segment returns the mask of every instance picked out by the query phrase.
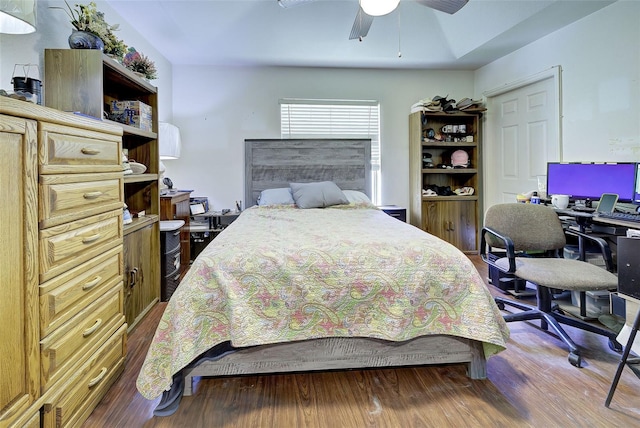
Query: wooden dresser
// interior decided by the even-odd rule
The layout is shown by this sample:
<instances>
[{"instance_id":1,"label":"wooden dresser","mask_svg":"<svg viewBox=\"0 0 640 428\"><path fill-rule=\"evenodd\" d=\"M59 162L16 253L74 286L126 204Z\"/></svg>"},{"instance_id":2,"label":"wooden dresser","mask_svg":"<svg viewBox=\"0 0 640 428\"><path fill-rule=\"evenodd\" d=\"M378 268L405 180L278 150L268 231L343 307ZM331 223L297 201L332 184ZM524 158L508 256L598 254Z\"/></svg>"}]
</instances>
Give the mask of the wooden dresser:
<instances>
[{"instance_id":1,"label":"wooden dresser","mask_svg":"<svg viewBox=\"0 0 640 428\"><path fill-rule=\"evenodd\" d=\"M45 105L63 111L78 112L96 118L113 117L113 102L130 101L143 103L151 109L151 129L133 124L104 121L120 128L122 136L121 148L127 151L129 158L148 167L143 173L124 175L124 199L134 219L123 227L124 241L124 303L126 320L130 332L160 299L160 256L158 167L159 169L158 128L158 97L157 88L99 50L85 49L45 49Z\"/></svg>"},{"instance_id":2,"label":"wooden dresser","mask_svg":"<svg viewBox=\"0 0 640 428\"><path fill-rule=\"evenodd\" d=\"M4 239L0 251L0 286L4 292L0 304L0 362L0 427L56 427L81 425L123 369L126 350L126 331L123 288L123 175L121 163L122 128L21 101L0 97L0 178L1 213L0 232Z\"/></svg>"}]
</instances>

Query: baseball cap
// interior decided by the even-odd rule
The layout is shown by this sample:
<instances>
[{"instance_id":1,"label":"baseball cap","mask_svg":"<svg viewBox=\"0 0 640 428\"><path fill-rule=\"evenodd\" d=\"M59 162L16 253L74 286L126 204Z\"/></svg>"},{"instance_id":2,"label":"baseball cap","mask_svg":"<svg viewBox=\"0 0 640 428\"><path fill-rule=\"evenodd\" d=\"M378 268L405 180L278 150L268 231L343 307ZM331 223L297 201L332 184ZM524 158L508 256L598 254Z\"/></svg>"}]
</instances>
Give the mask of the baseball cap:
<instances>
[{"instance_id":1,"label":"baseball cap","mask_svg":"<svg viewBox=\"0 0 640 428\"><path fill-rule=\"evenodd\" d=\"M452 153L451 158L451 162L453 167L461 167L465 168L469 166L469 157L467 152L463 150L457 150Z\"/></svg>"}]
</instances>

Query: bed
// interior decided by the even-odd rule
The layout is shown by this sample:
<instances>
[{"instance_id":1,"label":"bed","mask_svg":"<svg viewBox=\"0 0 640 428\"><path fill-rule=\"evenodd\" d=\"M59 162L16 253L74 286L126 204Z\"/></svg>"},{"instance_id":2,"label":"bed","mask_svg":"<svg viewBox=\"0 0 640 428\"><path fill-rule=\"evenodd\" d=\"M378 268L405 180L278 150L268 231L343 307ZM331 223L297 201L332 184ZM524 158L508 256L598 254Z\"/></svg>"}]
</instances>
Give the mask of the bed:
<instances>
[{"instance_id":1,"label":"bed","mask_svg":"<svg viewBox=\"0 0 640 428\"><path fill-rule=\"evenodd\" d=\"M470 260L455 247L412 226L392 218L370 203L370 140L246 140L245 145L245 196L248 208L199 255L167 305L137 380L138 391L149 400L163 395L153 414L166 415L175 412L183 394L191 395L194 377L441 364L467 364L470 378L481 379L486 377L486 358L504 349L509 331L486 286ZM274 190L291 193L293 201L265 202ZM254 205L261 196L261 206Z\"/></svg>"}]
</instances>

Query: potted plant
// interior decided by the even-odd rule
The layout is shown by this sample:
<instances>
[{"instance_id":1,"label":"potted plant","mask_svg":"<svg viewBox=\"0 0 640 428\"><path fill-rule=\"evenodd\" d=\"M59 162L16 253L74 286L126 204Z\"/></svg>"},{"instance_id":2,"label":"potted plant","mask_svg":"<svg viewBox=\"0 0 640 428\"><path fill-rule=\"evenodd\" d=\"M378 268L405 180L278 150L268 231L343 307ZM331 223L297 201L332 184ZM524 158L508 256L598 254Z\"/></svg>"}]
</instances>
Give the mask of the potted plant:
<instances>
[{"instance_id":1,"label":"potted plant","mask_svg":"<svg viewBox=\"0 0 640 428\"><path fill-rule=\"evenodd\" d=\"M70 21L75 30L74 30L69 38L69 44L71 48L82 49L94 49L105 50L105 43L116 37L112 35L113 31L117 30L118 26L112 26L105 21L103 12L98 11L95 3L91 1L88 5L76 4L73 9L66 0L65 1L67 9L59 7L51 7L64 10L72 21Z\"/></svg>"},{"instance_id":2,"label":"potted plant","mask_svg":"<svg viewBox=\"0 0 640 428\"><path fill-rule=\"evenodd\" d=\"M124 56L127 52L128 48L124 41L118 38L110 31L105 41L104 39L104 53L116 59L120 62L122 62Z\"/></svg>"},{"instance_id":3,"label":"potted plant","mask_svg":"<svg viewBox=\"0 0 640 428\"><path fill-rule=\"evenodd\" d=\"M132 71L141 75L150 80L157 79L157 71L154 62L142 53L136 51L135 47L130 47L124 57L123 62L124 66Z\"/></svg>"}]
</instances>

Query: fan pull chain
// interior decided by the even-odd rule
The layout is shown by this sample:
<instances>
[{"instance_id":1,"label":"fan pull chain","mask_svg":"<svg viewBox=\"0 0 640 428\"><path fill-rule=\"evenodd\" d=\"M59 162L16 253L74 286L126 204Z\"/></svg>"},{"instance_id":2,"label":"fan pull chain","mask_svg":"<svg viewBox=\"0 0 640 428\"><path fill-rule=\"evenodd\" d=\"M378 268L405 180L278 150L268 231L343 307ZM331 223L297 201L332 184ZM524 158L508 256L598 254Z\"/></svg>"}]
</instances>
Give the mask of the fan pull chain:
<instances>
[{"instance_id":1,"label":"fan pull chain","mask_svg":"<svg viewBox=\"0 0 640 428\"><path fill-rule=\"evenodd\" d=\"M398 8L398 58L400 58L402 57L401 46L401 11L399 7Z\"/></svg>"}]
</instances>

